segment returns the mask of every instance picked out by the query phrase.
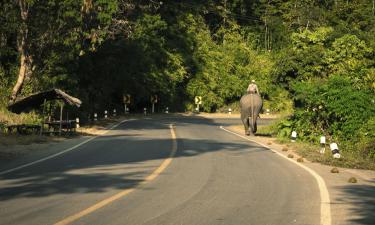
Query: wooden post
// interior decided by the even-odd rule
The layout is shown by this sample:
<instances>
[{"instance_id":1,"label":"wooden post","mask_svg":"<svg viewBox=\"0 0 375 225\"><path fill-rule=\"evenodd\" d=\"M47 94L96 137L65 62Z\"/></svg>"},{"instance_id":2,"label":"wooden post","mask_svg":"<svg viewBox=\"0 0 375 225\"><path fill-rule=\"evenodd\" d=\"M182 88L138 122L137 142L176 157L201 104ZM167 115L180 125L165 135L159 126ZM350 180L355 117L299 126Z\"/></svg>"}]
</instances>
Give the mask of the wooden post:
<instances>
[{"instance_id":1,"label":"wooden post","mask_svg":"<svg viewBox=\"0 0 375 225\"><path fill-rule=\"evenodd\" d=\"M61 136L62 130L62 124L63 110L64 104L62 101L60 104L60 120L59 133L60 137Z\"/></svg>"},{"instance_id":2,"label":"wooden post","mask_svg":"<svg viewBox=\"0 0 375 225\"><path fill-rule=\"evenodd\" d=\"M66 116L66 123L67 129L70 133L71 132L71 128L69 120L69 114L67 109Z\"/></svg>"},{"instance_id":3,"label":"wooden post","mask_svg":"<svg viewBox=\"0 0 375 225\"><path fill-rule=\"evenodd\" d=\"M45 111L46 105L46 99L44 99L42 114L42 119L40 131L40 135L44 134L43 133L44 124L45 120L45 113L46 109Z\"/></svg>"}]
</instances>

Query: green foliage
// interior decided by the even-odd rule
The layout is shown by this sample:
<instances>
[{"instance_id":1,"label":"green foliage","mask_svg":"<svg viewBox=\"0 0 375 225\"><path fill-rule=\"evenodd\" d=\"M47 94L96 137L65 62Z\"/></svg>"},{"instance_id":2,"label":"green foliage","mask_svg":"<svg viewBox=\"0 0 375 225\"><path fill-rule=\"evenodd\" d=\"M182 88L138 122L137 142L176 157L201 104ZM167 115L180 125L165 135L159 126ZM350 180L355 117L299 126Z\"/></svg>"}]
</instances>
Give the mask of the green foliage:
<instances>
[{"instance_id":1,"label":"green foliage","mask_svg":"<svg viewBox=\"0 0 375 225\"><path fill-rule=\"evenodd\" d=\"M198 48L193 58L199 66L195 77L191 79L187 87L188 92L192 98L197 95L204 96L203 108L207 111L213 111L232 101L238 101L239 97L243 95L251 79L256 79L262 95L268 95L272 89L270 76L273 63L268 55L257 52L251 42L248 42L243 36L239 27L234 25L229 29L220 28L215 35L223 39L219 42L215 42L210 35L208 30L204 31L197 38Z\"/></svg>"},{"instance_id":2,"label":"green foliage","mask_svg":"<svg viewBox=\"0 0 375 225\"><path fill-rule=\"evenodd\" d=\"M344 76L349 77L357 88L367 88L373 84L373 79L367 79L369 74L373 73L373 63L371 59L373 56L373 50L367 46L365 42L361 40L355 35L345 35L341 37L336 39L332 44L332 48L327 51L325 55L325 61L328 66L330 73L336 74L340 74Z\"/></svg>"},{"instance_id":3,"label":"green foliage","mask_svg":"<svg viewBox=\"0 0 375 225\"><path fill-rule=\"evenodd\" d=\"M351 81L347 78L339 76L332 76L327 81L321 80L295 83L293 87L296 93L295 98L296 102L303 107L299 108L294 117L294 126L307 137L323 133L337 138L344 141L353 140L359 140L358 131L371 117L375 115L375 109L371 103L373 100L373 95L367 91L359 90L353 88Z\"/></svg>"},{"instance_id":4,"label":"green foliage","mask_svg":"<svg viewBox=\"0 0 375 225\"><path fill-rule=\"evenodd\" d=\"M244 94L250 80L256 80L264 101L264 106L274 112L293 114L289 121L280 126L279 136L289 136L292 129L298 129L299 137L312 141L321 133L325 133L335 139L349 143L350 139L358 141L358 145L346 145L347 149L357 149L365 155L373 156L370 150L373 142L373 97L375 90L374 47L375 20L371 3L365 0L324 2L308 0L298 1L285 0L267 1L186 1L180 2L168 1L161 4L155 1L95 0L91 6L84 6L82 1L66 0L27 1L29 15L26 22L21 20L19 6L16 1L6 0L0 2L0 104L4 109L18 73L20 53L17 44L22 33L20 28L27 28L26 51L31 59L31 72L23 86L22 95L55 87L61 88L84 100L79 112L87 118L87 113L99 112L110 107L122 108L122 94L127 93L132 95L132 108L137 110L150 105L150 95L157 94L160 98L158 105L183 110L192 110L194 96L203 96L203 111L225 110L228 106L237 109L240 96Z\"/></svg>"},{"instance_id":5,"label":"green foliage","mask_svg":"<svg viewBox=\"0 0 375 225\"><path fill-rule=\"evenodd\" d=\"M359 144L355 147L358 147L358 150L363 157L367 157L373 160L375 160L375 117L374 115L370 118L369 118L367 122L363 124L361 128L359 130L359 135L358 133L359 139Z\"/></svg>"},{"instance_id":6,"label":"green foliage","mask_svg":"<svg viewBox=\"0 0 375 225\"><path fill-rule=\"evenodd\" d=\"M277 136L282 139L286 139L290 137L292 132L292 125L293 125L291 121L285 120L281 120L277 125L277 127L278 131Z\"/></svg>"}]
</instances>

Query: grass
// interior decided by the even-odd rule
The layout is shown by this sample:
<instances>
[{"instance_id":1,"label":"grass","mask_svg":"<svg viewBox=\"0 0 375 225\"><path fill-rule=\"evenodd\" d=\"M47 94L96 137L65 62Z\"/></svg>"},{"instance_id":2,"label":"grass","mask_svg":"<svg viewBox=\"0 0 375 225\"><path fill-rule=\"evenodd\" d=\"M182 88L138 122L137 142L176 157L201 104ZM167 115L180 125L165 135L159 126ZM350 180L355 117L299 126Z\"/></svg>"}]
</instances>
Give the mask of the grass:
<instances>
[{"instance_id":1,"label":"grass","mask_svg":"<svg viewBox=\"0 0 375 225\"><path fill-rule=\"evenodd\" d=\"M347 168L362 169L366 169L375 170L375 164L374 160L364 158L358 154L353 153L355 152L340 151L341 157L340 159L335 159L333 158L330 150L327 148L324 154L319 154L320 147L318 144L314 145L310 143L307 143L298 141L294 143L291 143L290 140L280 139L277 141L280 143L288 143L288 145L296 151L296 153L312 162L316 162L328 165Z\"/></svg>"},{"instance_id":2,"label":"grass","mask_svg":"<svg viewBox=\"0 0 375 225\"><path fill-rule=\"evenodd\" d=\"M10 112L4 108L0 108L0 145L6 146L19 144L20 145L25 145L33 143L42 143L47 142L50 138L45 136L35 135L11 135L5 134L5 129L7 125L24 124L40 124L40 119L36 113L25 113L17 114Z\"/></svg>"},{"instance_id":3,"label":"grass","mask_svg":"<svg viewBox=\"0 0 375 225\"><path fill-rule=\"evenodd\" d=\"M262 136L276 136L277 133L274 131L276 130L274 126L275 125L260 125L262 126L258 126L258 128L256 134Z\"/></svg>"},{"instance_id":4,"label":"grass","mask_svg":"<svg viewBox=\"0 0 375 225\"><path fill-rule=\"evenodd\" d=\"M297 149L297 153L313 162L317 162L328 165L343 167L347 168L364 169L368 169L375 170L375 162L372 160L364 158L352 152L340 151L341 157L340 159L334 159L330 150L326 150L324 154L319 154L319 145L314 145L303 143L296 143Z\"/></svg>"},{"instance_id":5,"label":"grass","mask_svg":"<svg viewBox=\"0 0 375 225\"><path fill-rule=\"evenodd\" d=\"M295 151L299 155L304 158L312 162L316 162L328 165L347 168L375 170L375 163L374 159L366 158L359 154L354 151L345 151L344 149L340 151L341 157L340 159L334 159L328 147L323 155L319 153L320 147L318 143L314 144L298 141L293 143L288 139L284 139L278 138L276 143L286 144L286 147L283 148L282 151L286 152L291 149ZM269 136L276 137L277 135L275 123L270 125L264 126L259 126L258 129L257 135L264 136Z\"/></svg>"},{"instance_id":6,"label":"grass","mask_svg":"<svg viewBox=\"0 0 375 225\"><path fill-rule=\"evenodd\" d=\"M41 121L39 117L36 113L25 113L17 114L10 112L7 110L3 108L0 108L0 123L5 125L22 124L40 124L40 120Z\"/></svg>"}]
</instances>

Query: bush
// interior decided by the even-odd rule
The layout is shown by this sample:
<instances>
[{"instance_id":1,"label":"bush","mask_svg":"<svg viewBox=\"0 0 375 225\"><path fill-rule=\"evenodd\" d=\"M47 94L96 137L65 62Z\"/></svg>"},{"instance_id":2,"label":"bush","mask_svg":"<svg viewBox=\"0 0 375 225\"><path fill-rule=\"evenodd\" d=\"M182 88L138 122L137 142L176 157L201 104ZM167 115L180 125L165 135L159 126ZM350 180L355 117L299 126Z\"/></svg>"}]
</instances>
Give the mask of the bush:
<instances>
[{"instance_id":1,"label":"bush","mask_svg":"<svg viewBox=\"0 0 375 225\"><path fill-rule=\"evenodd\" d=\"M373 100L373 94L365 90L356 89L351 85L351 81L347 78L335 75L325 80L313 80L301 82L296 82L291 86L295 92L295 101L296 109L294 114L290 119L279 124L279 137L289 137L292 130L296 130L298 134L298 138L307 141L315 143L319 143L319 137L324 134L330 139L340 142L343 151L350 152L361 157L375 159L375 108L371 103Z\"/></svg>"},{"instance_id":2,"label":"bush","mask_svg":"<svg viewBox=\"0 0 375 225\"><path fill-rule=\"evenodd\" d=\"M287 120L283 120L279 122L277 126L278 130L278 134L276 135L280 138L285 139L290 137L291 135L293 122Z\"/></svg>"},{"instance_id":3,"label":"bush","mask_svg":"<svg viewBox=\"0 0 375 225\"><path fill-rule=\"evenodd\" d=\"M357 146L361 155L369 158L375 160L375 116L373 116L365 123L359 131L360 138L358 143Z\"/></svg>"},{"instance_id":4,"label":"bush","mask_svg":"<svg viewBox=\"0 0 375 225\"><path fill-rule=\"evenodd\" d=\"M359 138L359 130L371 117L375 115L375 109L371 103L372 97L371 93L361 90L354 89L349 80L340 76L333 76L326 81L312 81L295 83L293 87L296 93L295 100L297 106L304 106L297 109L293 119L295 125L303 133L308 136L314 133L319 133L323 132L335 136L344 141L351 140L355 140Z\"/></svg>"},{"instance_id":5,"label":"bush","mask_svg":"<svg viewBox=\"0 0 375 225\"><path fill-rule=\"evenodd\" d=\"M41 120L40 115L34 112L28 113L15 114L8 111L8 110L0 108L0 124L3 124L0 126L6 126L6 124L40 124Z\"/></svg>"}]
</instances>

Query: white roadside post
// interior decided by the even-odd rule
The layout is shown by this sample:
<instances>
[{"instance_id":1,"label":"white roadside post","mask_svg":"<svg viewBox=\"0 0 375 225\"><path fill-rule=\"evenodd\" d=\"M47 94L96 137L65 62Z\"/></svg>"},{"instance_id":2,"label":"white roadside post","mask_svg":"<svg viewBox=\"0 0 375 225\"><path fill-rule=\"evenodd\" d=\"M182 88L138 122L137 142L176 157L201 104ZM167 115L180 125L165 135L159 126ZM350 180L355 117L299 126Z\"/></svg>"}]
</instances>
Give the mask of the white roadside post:
<instances>
[{"instance_id":1,"label":"white roadside post","mask_svg":"<svg viewBox=\"0 0 375 225\"><path fill-rule=\"evenodd\" d=\"M106 109L104 112L104 117L107 118L108 118L108 111Z\"/></svg>"},{"instance_id":2,"label":"white roadside post","mask_svg":"<svg viewBox=\"0 0 375 225\"><path fill-rule=\"evenodd\" d=\"M152 107L152 111L150 112L155 113L155 105L158 101L158 96L156 95L152 95L150 101L151 99Z\"/></svg>"},{"instance_id":3,"label":"white roadside post","mask_svg":"<svg viewBox=\"0 0 375 225\"><path fill-rule=\"evenodd\" d=\"M78 116L76 119L76 128L79 128L80 126L79 121L80 123Z\"/></svg>"},{"instance_id":4,"label":"white roadside post","mask_svg":"<svg viewBox=\"0 0 375 225\"><path fill-rule=\"evenodd\" d=\"M270 113L270 109L266 109L266 115L269 115Z\"/></svg>"},{"instance_id":5,"label":"white roadside post","mask_svg":"<svg viewBox=\"0 0 375 225\"><path fill-rule=\"evenodd\" d=\"M147 113L147 108L144 108L144 114L146 117Z\"/></svg>"},{"instance_id":6,"label":"white roadside post","mask_svg":"<svg viewBox=\"0 0 375 225\"><path fill-rule=\"evenodd\" d=\"M339 149L337 143L331 143L330 146L331 151L333 155L333 158L337 158L337 159L341 157L340 152L339 154Z\"/></svg>"},{"instance_id":7,"label":"white roadside post","mask_svg":"<svg viewBox=\"0 0 375 225\"><path fill-rule=\"evenodd\" d=\"M97 113L94 113L94 121L97 121Z\"/></svg>"},{"instance_id":8,"label":"white roadside post","mask_svg":"<svg viewBox=\"0 0 375 225\"><path fill-rule=\"evenodd\" d=\"M325 136L321 136L320 139L320 148L321 146L320 150L320 154L324 154L325 152L326 139Z\"/></svg>"},{"instance_id":9,"label":"white roadside post","mask_svg":"<svg viewBox=\"0 0 375 225\"><path fill-rule=\"evenodd\" d=\"M228 114L231 115L232 113L232 109L230 107L228 110Z\"/></svg>"},{"instance_id":10,"label":"white roadside post","mask_svg":"<svg viewBox=\"0 0 375 225\"><path fill-rule=\"evenodd\" d=\"M297 137L297 132L296 131L292 131L291 136L291 142L295 142Z\"/></svg>"},{"instance_id":11,"label":"white roadside post","mask_svg":"<svg viewBox=\"0 0 375 225\"><path fill-rule=\"evenodd\" d=\"M169 112L169 107L166 107L165 112L167 115Z\"/></svg>"}]
</instances>

